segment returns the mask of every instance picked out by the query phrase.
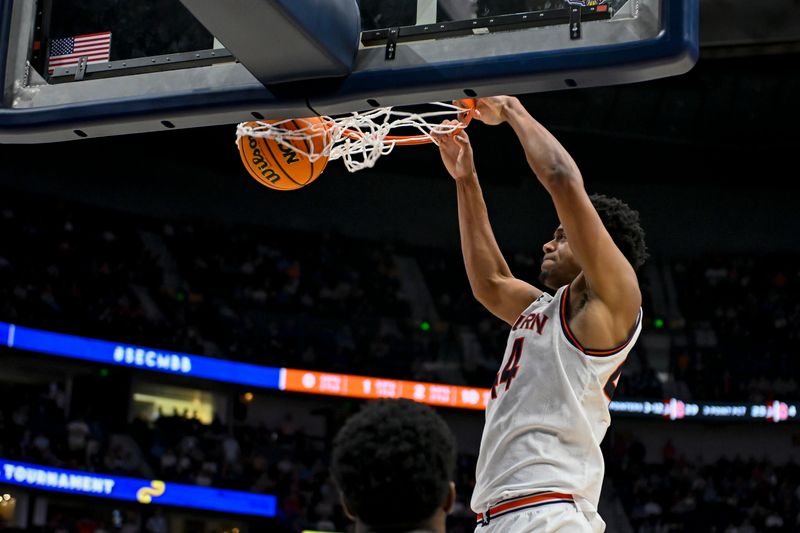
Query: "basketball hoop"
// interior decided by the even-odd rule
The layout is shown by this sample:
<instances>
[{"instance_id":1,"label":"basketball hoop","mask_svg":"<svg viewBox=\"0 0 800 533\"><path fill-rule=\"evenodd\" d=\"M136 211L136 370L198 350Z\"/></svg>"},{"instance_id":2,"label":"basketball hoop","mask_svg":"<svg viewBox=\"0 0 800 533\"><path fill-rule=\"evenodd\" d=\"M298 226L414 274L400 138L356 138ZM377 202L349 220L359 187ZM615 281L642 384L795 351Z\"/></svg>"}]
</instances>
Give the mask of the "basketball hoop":
<instances>
[{"instance_id":1,"label":"basketball hoop","mask_svg":"<svg viewBox=\"0 0 800 533\"><path fill-rule=\"evenodd\" d=\"M439 102L428 104L436 110L421 112L410 112L387 107L378 108L364 112L356 112L337 118L322 116L315 122L306 121L299 128L297 122L290 119L278 121L257 121L241 123L237 128L237 144L241 149L241 139L245 137L270 139L308 159L312 164L323 157L329 160L341 159L350 173L372 167L380 156L389 154L397 146L436 143L434 135L448 135L466 127L471 120L475 103L474 99L459 100L458 105ZM407 135L391 134L392 130L412 130L414 134ZM441 124L447 119L458 120L458 124Z\"/></svg>"}]
</instances>

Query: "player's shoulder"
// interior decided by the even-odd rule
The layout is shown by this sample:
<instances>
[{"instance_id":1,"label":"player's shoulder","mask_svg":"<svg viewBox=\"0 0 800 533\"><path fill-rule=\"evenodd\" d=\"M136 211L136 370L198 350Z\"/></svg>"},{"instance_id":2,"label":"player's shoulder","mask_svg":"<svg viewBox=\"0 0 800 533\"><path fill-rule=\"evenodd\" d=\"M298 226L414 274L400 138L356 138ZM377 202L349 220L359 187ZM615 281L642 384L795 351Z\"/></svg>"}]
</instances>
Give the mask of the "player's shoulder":
<instances>
[{"instance_id":1,"label":"player's shoulder","mask_svg":"<svg viewBox=\"0 0 800 533\"><path fill-rule=\"evenodd\" d=\"M542 292L541 294L532 301L530 303L523 311L520 315L525 315L529 314L533 312L538 312L550 305L554 302L554 296L546 292Z\"/></svg>"},{"instance_id":2,"label":"player's shoulder","mask_svg":"<svg viewBox=\"0 0 800 533\"><path fill-rule=\"evenodd\" d=\"M539 307L550 304L554 300L554 296L546 292L542 292L531 304L531 307Z\"/></svg>"},{"instance_id":3,"label":"player's shoulder","mask_svg":"<svg viewBox=\"0 0 800 533\"><path fill-rule=\"evenodd\" d=\"M544 292L533 302L536 303L547 303L551 302L554 298L552 295L546 292Z\"/></svg>"}]
</instances>

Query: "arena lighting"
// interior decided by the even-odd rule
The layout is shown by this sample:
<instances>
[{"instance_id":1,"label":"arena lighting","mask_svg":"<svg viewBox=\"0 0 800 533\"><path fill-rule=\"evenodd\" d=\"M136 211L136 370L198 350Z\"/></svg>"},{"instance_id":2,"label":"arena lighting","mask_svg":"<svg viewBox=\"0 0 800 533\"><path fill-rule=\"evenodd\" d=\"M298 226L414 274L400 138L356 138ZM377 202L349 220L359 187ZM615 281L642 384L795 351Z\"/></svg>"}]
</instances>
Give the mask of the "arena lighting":
<instances>
[{"instance_id":1,"label":"arena lighting","mask_svg":"<svg viewBox=\"0 0 800 533\"><path fill-rule=\"evenodd\" d=\"M436 406L483 410L489 398L489 389L294 369L260 366L195 355L161 351L155 349L51 332L0 322L0 346L13 348L73 359L212 380L218 382L238 384L300 393L330 395L355 398L406 398ZM714 420L761 420L775 423L800 420L798 405L775 401L766 404L690 402L675 398L639 400L628 399L611 401L608 409L617 416L655 418L672 421L697 419Z\"/></svg>"},{"instance_id":2,"label":"arena lighting","mask_svg":"<svg viewBox=\"0 0 800 533\"><path fill-rule=\"evenodd\" d=\"M232 514L243 514L267 517L276 517L277 500L274 496L167 482L133 478L54 468L46 466L0 459L0 483L13 485L51 492L58 492L91 497L97 497L148 504L155 504L222 512Z\"/></svg>"}]
</instances>

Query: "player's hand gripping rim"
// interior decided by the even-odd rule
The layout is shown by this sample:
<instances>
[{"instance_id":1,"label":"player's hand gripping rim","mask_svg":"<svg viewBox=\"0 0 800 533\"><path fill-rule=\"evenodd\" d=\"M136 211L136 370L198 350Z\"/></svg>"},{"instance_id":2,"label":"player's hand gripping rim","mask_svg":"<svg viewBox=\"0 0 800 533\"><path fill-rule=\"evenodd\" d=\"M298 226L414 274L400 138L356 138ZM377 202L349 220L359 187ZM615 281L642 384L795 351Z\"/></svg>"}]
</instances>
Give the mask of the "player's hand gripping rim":
<instances>
[{"instance_id":1,"label":"player's hand gripping rim","mask_svg":"<svg viewBox=\"0 0 800 533\"><path fill-rule=\"evenodd\" d=\"M463 129L459 129L450 134L433 134L434 142L438 145L441 157L446 169L453 178L458 181L474 178L476 174L473 157L473 153L468 134ZM442 122L443 125L453 126L457 125L460 121L452 120Z\"/></svg>"}]
</instances>

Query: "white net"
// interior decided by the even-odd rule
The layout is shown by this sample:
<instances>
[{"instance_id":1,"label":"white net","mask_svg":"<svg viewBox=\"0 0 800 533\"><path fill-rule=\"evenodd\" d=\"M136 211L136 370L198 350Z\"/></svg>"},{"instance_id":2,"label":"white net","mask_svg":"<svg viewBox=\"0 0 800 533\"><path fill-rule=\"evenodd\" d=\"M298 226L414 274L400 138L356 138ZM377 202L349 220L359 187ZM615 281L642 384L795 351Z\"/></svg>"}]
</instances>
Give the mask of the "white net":
<instances>
[{"instance_id":1,"label":"white net","mask_svg":"<svg viewBox=\"0 0 800 533\"><path fill-rule=\"evenodd\" d=\"M335 118L322 116L323 124L301 120L261 121L241 123L237 128L237 145L243 137L256 137L272 139L306 157L313 162L326 156L331 160L341 159L350 173L372 167L380 156L389 154L397 145L409 145L436 142L435 135L448 135L466 126L471 108L440 102L428 104L435 107L433 111L417 112L401 111L388 106L364 112L354 112L349 115ZM412 135L391 135L392 130L414 130ZM287 125L293 122L294 129L288 129ZM317 151L316 146L323 146Z\"/></svg>"}]
</instances>

